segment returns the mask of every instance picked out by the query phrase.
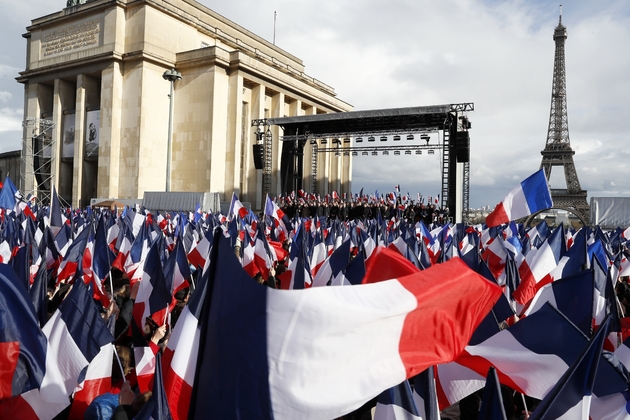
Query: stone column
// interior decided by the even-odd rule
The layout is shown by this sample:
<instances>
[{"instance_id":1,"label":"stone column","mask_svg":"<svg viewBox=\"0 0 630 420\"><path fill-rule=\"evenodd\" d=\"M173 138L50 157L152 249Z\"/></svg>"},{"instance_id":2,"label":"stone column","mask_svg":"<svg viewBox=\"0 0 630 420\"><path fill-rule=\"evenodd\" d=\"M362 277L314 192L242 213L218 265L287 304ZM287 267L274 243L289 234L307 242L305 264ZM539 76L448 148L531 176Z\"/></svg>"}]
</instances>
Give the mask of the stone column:
<instances>
[{"instance_id":1,"label":"stone column","mask_svg":"<svg viewBox=\"0 0 630 420\"><path fill-rule=\"evenodd\" d=\"M51 133L53 146L51 152L51 174L52 178L51 182L57 192L59 192L60 180L60 174L61 154L63 138L62 136L63 108L61 86L64 81L60 79L55 79L53 91L53 111L52 120L54 125Z\"/></svg>"},{"instance_id":2,"label":"stone column","mask_svg":"<svg viewBox=\"0 0 630 420\"><path fill-rule=\"evenodd\" d=\"M120 180L121 119L123 84L122 66L118 62L114 62L101 73L101 96L100 107L101 111L100 120L98 174L97 194L99 198L120 198L119 186Z\"/></svg>"},{"instance_id":3,"label":"stone column","mask_svg":"<svg viewBox=\"0 0 630 420\"><path fill-rule=\"evenodd\" d=\"M239 189L240 182L241 154L241 128L243 117L243 78L239 71L234 71L229 75L228 100L226 155L225 185L224 190L230 197L233 190L239 197L242 193Z\"/></svg>"},{"instance_id":4,"label":"stone column","mask_svg":"<svg viewBox=\"0 0 630 420\"><path fill-rule=\"evenodd\" d=\"M211 126L209 158L211 163L209 181L209 191L223 191L226 184L226 168L233 163L227 162L226 155L226 140L228 137L227 131L228 111L225 101L228 96L228 76L226 70L220 67L213 67L211 82L212 86L210 99L212 106L212 111L209 116L211 120ZM230 199L224 195L223 200L225 201Z\"/></svg>"},{"instance_id":5,"label":"stone column","mask_svg":"<svg viewBox=\"0 0 630 420\"><path fill-rule=\"evenodd\" d=\"M83 141L84 137L86 105L86 88L85 84L86 80L85 75L79 74L77 78L75 116L74 151L72 201L71 205L76 208L85 204L81 202L82 197L83 173L83 160L84 146Z\"/></svg>"}]
</instances>

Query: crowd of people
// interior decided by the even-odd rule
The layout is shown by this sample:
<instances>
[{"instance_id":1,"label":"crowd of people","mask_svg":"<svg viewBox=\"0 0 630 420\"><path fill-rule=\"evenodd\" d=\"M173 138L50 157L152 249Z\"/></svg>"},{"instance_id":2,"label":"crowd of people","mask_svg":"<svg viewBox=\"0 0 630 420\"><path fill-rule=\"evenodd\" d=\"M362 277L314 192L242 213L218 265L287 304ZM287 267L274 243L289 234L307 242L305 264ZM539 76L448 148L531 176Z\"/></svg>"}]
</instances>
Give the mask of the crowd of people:
<instances>
[{"instance_id":1,"label":"crowd of people","mask_svg":"<svg viewBox=\"0 0 630 420\"><path fill-rule=\"evenodd\" d=\"M414 200L407 196L399 195L391 197L377 199L368 197L358 196L351 198L322 199L311 194L303 197L282 197L278 199L280 209L291 219L296 215L305 218L325 217L332 220L337 219L342 221L366 219L375 219L380 215L383 219L400 218L410 223L416 223L421 220L426 224L436 223L443 224L449 220L449 213L448 208L440 208L438 200L429 199L427 204L422 198Z\"/></svg>"}]
</instances>

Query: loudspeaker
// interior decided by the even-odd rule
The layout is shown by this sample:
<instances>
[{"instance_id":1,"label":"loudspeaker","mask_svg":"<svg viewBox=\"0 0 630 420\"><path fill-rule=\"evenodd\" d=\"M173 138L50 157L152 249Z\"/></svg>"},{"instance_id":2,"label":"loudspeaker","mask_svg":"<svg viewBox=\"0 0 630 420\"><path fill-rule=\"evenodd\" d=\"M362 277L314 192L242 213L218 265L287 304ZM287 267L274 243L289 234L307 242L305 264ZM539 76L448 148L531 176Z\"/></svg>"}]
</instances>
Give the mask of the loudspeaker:
<instances>
[{"instance_id":1,"label":"loudspeaker","mask_svg":"<svg viewBox=\"0 0 630 420\"><path fill-rule=\"evenodd\" d=\"M455 149L457 162L469 162L470 156L470 142L469 133L466 131L462 132L457 132L455 140Z\"/></svg>"},{"instance_id":2,"label":"loudspeaker","mask_svg":"<svg viewBox=\"0 0 630 420\"><path fill-rule=\"evenodd\" d=\"M254 144L253 147L253 152L254 164L256 169L263 169L264 167L264 145L262 144Z\"/></svg>"}]
</instances>

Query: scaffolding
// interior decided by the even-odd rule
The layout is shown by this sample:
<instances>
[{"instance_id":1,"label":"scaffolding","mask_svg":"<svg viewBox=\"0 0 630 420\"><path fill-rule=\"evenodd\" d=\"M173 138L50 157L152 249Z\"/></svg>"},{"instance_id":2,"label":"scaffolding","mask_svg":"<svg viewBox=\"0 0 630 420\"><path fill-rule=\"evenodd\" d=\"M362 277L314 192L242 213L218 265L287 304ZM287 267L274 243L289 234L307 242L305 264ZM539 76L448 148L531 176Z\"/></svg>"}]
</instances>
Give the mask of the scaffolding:
<instances>
[{"instance_id":1,"label":"scaffolding","mask_svg":"<svg viewBox=\"0 0 630 420\"><path fill-rule=\"evenodd\" d=\"M52 120L33 118L28 118L22 123L25 129L21 157L21 164L22 168L20 176L21 180L20 187L25 197L29 196L34 197L41 203L46 205L50 203L53 180L53 175L52 170L56 153L53 152L56 148L52 133L55 124Z\"/></svg>"}]
</instances>

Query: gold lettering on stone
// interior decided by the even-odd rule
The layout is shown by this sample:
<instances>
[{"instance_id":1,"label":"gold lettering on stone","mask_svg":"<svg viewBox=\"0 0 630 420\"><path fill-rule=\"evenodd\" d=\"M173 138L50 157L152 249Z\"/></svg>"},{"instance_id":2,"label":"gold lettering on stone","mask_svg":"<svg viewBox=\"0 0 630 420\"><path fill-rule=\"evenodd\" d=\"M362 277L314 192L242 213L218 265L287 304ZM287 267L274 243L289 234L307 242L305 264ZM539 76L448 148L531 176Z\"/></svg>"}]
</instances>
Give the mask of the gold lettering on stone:
<instances>
[{"instance_id":1,"label":"gold lettering on stone","mask_svg":"<svg viewBox=\"0 0 630 420\"><path fill-rule=\"evenodd\" d=\"M42 42L41 50L43 57L46 57L79 49L95 45L99 42L100 24L100 20L93 20L81 23L78 23L68 27L54 31L44 35Z\"/></svg>"}]
</instances>

